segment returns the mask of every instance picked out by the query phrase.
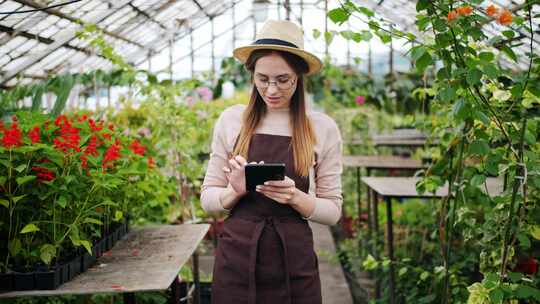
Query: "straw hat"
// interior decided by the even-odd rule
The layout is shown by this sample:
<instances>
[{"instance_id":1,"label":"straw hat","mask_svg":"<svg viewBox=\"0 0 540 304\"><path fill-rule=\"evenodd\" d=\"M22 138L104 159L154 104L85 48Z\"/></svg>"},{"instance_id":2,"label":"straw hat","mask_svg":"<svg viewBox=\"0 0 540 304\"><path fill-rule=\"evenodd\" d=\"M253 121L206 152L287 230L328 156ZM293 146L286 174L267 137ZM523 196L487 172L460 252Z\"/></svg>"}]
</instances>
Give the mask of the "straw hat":
<instances>
[{"instance_id":1,"label":"straw hat","mask_svg":"<svg viewBox=\"0 0 540 304\"><path fill-rule=\"evenodd\" d=\"M233 54L240 62L245 63L252 51L259 49L269 49L285 51L296 55L305 60L309 67L309 69L306 75L310 75L318 72L322 66L321 60L313 54L304 50L303 32L301 28L293 22L282 20L267 20L257 34L256 39L253 43L247 46L239 47L234 50Z\"/></svg>"}]
</instances>

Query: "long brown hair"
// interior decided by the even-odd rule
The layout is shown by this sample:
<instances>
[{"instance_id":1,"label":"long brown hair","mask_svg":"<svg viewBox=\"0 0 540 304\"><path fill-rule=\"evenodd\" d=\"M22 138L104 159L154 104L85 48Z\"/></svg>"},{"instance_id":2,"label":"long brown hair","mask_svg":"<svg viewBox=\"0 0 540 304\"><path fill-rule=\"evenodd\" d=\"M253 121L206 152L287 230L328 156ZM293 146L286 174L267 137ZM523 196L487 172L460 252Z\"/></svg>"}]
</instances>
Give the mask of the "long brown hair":
<instances>
[{"instance_id":1,"label":"long brown hair","mask_svg":"<svg viewBox=\"0 0 540 304\"><path fill-rule=\"evenodd\" d=\"M295 72L298 77L296 90L291 98L290 107L290 122L292 129L292 137L291 144L293 149L295 172L299 175L305 177L309 175L309 169L315 161L314 148L316 141L315 133L306 113L306 106L304 90L304 75L308 70L308 65L303 59L296 55L283 51L264 49L253 51L250 55L245 64L246 69L251 73L253 86L249 103L244 113L242 127L233 153L236 155L240 154L247 159L248 151L252 136L256 128L266 113L266 105L259 93L253 82L253 74L257 60L270 54L275 53L282 57Z\"/></svg>"}]
</instances>

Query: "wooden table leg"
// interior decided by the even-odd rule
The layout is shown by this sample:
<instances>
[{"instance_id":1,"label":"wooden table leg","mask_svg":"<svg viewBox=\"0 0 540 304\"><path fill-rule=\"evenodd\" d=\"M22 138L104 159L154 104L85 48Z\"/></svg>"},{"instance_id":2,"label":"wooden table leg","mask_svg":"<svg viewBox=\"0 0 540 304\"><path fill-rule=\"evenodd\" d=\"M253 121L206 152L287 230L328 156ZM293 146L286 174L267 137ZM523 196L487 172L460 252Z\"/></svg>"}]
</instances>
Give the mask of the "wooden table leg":
<instances>
[{"instance_id":1,"label":"wooden table leg","mask_svg":"<svg viewBox=\"0 0 540 304\"><path fill-rule=\"evenodd\" d=\"M394 253L393 234L393 230L392 207L392 199L388 197L385 197L386 204L387 220L387 238L388 252L390 261L390 265L389 274L390 275L389 282L389 294L390 304L396 304L395 293L395 269Z\"/></svg>"},{"instance_id":2,"label":"wooden table leg","mask_svg":"<svg viewBox=\"0 0 540 304\"><path fill-rule=\"evenodd\" d=\"M131 292L129 293L123 293L123 300L124 304L136 304L136 301L135 294Z\"/></svg>"},{"instance_id":3,"label":"wooden table leg","mask_svg":"<svg viewBox=\"0 0 540 304\"><path fill-rule=\"evenodd\" d=\"M378 209L378 194L375 192L373 192L373 207L372 205L373 211L374 236L373 240L374 256L375 260L379 260L380 255L379 254L379 237L379 232ZM381 284L380 279L377 279L375 283L376 294L376 298L379 299L381 298Z\"/></svg>"},{"instance_id":4,"label":"wooden table leg","mask_svg":"<svg viewBox=\"0 0 540 304\"><path fill-rule=\"evenodd\" d=\"M200 288L199 267L199 257L196 249L192 256L193 260L193 276L195 287L193 298L193 303L196 304L200 304Z\"/></svg>"}]
</instances>

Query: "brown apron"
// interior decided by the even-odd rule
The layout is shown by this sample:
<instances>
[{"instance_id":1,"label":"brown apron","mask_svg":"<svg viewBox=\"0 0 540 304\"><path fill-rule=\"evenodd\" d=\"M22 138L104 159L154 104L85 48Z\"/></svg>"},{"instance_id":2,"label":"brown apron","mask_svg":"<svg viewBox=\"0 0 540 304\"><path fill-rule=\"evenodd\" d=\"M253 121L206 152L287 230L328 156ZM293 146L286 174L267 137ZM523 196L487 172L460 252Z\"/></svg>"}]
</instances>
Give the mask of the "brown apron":
<instances>
[{"instance_id":1,"label":"brown apron","mask_svg":"<svg viewBox=\"0 0 540 304\"><path fill-rule=\"evenodd\" d=\"M291 207L277 202L257 192L248 192L235 206L226 220L219 238L213 273L212 296L212 304L322 304L320 282L317 259L314 249L312 232L307 221L303 219L299 213ZM296 187L307 193L309 185L309 178L295 175L291 142L292 137L266 134L255 134L252 139L248 154L248 162L254 161L275 162L282 162L286 164L286 175L295 181Z\"/></svg>"}]
</instances>

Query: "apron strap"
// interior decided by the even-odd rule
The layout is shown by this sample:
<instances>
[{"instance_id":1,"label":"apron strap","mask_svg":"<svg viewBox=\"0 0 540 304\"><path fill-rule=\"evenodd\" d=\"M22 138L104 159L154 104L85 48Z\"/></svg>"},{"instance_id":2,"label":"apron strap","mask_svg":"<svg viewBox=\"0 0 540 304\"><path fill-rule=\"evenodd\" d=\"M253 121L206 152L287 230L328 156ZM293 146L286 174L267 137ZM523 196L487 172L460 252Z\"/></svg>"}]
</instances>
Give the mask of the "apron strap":
<instances>
[{"instance_id":1,"label":"apron strap","mask_svg":"<svg viewBox=\"0 0 540 304\"><path fill-rule=\"evenodd\" d=\"M251 245L250 252L248 269L249 273L248 292L248 304L256 304L256 276L255 272L256 268L256 260L257 256L258 242L262 234L263 229L265 225L266 221L262 221L257 223L254 230L251 241Z\"/></svg>"},{"instance_id":2,"label":"apron strap","mask_svg":"<svg viewBox=\"0 0 540 304\"><path fill-rule=\"evenodd\" d=\"M256 274L255 272L258 247L258 243L264 228L268 224L273 225L281 241L283 249L283 256L285 271L285 280L286 284L287 300L285 304L291 304L291 288L289 271L287 245L285 235L283 232L279 219L272 217L267 217L256 223L253 234L252 235L248 269L249 273L248 292L248 304L256 304Z\"/></svg>"}]
</instances>

